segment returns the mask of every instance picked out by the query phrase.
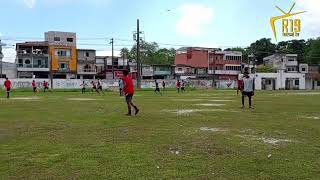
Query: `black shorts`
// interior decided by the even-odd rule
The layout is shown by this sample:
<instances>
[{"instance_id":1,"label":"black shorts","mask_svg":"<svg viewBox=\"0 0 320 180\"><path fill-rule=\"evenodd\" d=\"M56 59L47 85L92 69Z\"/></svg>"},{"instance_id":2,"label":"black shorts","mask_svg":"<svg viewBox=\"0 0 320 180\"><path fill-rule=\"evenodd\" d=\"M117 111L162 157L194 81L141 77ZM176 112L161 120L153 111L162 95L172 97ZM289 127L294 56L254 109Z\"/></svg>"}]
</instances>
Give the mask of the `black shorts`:
<instances>
[{"instance_id":1,"label":"black shorts","mask_svg":"<svg viewBox=\"0 0 320 180\"><path fill-rule=\"evenodd\" d=\"M180 89L184 91L186 89L184 87L180 87L182 88Z\"/></svg>"},{"instance_id":2,"label":"black shorts","mask_svg":"<svg viewBox=\"0 0 320 180\"><path fill-rule=\"evenodd\" d=\"M133 98L133 94L128 94L125 96L126 100L127 103L131 102Z\"/></svg>"},{"instance_id":3,"label":"black shorts","mask_svg":"<svg viewBox=\"0 0 320 180\"><path fill-rule=\"evenodd\" d=\"M36 92L37 91L37 87L33 87L33 92Z\"/></svg>"},{"instance_id":4,"label":"black shorts","mask_svg":"<svg viewBox=\"0 0 320 180\"><path fill-rule=\"evenodd\" d=\"M160 92L160 88L156 88L155 90L156 92Z\"/></svg>"},{"instance_id":5,"label":"black shorts","mask_svg":"<svg viewBox=\"0 0 320 180\"><path fill-rule=\"evenodd\" d=\"M93 89L97 89L96 86L93 86Z\"/></svg>"},{"instance_id":6,"label":"black shorts","mask_svg":"<svg viewBox=\"0 0 320 180\"><path fill-rule=\"evenodd\" d=\"M50 89L48 87L44 87L45 91L46 90Z\"/></svg>"},{"instance_id":7,"label":"black shorts","mask_svg":"<svg viewBox=\"0 0 320 180\"><path fill-rule=\"evenodd\" d=\"M243 96L247 96L250 97L254 96L254 93L252 92L244 92L243 90L242 94Z\"/></svg>"},{"instance_id":8,"label":"black shorts","mask_svg":"<svg viewBox=\"0 0 320 180\"><path fill-rule=\"evenodd\" d=\"M7 92L10 92L11 90L11 88L7 88Z\"/></svg>"},{"instance_id":9,"label":"black shorts","mask_svg":"<svg viewBox=\"0 0 320 180\"><path fill-rule=\"evenodd\" d=\"M102 92L102 86L100 86L99 85L98 90L101 90Z\"/></svg>"}]
</instances>

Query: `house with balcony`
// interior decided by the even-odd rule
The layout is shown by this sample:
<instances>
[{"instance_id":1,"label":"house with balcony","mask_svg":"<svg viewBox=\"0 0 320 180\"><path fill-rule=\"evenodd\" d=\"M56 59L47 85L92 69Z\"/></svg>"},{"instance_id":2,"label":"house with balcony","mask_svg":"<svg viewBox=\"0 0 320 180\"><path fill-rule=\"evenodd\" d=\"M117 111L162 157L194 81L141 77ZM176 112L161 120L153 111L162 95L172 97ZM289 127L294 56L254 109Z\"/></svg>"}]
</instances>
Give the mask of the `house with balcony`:
<instances>
[{"instance_id":1,"label":"house with balcony","mask_svg":"<svg viewBox=\"0 0 320 180\"><path fill-rule=\"evenodd\" d=\"M225 51L221 51L221 49L213 48L190 47L186 48L182 48L177 51L175 59L175 74L178 78L182 76L190 76L198 78L203 78L210 79L214 78L220 80L236 80L238 76L241 72L242 54L241 52Z\"/></svg>"},{"instance_id":2,"label":"house with balcony","mask_svg":"<svg viewBox=\"0 0 320 180\"><path fill-rule=\"evenodd\" d=\"M32 41L34 42L17 43L16 46L16 55L17 77L20 78L31 78L35 76L37 78L49 78L50 76L50 64L49 47L48 42L44 41Z\"/></svg>"},{"instance_id":3,"label":"house with balcony","mask_svg":"<svg viewBox=\"0 0 320 180\"><path fill-rule=\"evenodd\" d=\"M214 51L209 53L209 74L215 77L215 79L222 80L237 80L239 74L241 74L242 66L242 54L241 52L231 51Z\"/></svg>"},{"instance_id":4,"label":"house with balcony","mask_svg":"<svg viewBox=\"0 0 320 180\"><path fill-rule=\"evenodd\" d=\"M95 79L96 74L97 76L96 58L96 50L88 49L77 49L77 78L80 79Z\"/></svg>"},{"instance_id":5,"label":"house with balcony","mask_svg":"<svg viewBox=\"0 0 320 180\"><path fill-rule=\"evenodd\" d=\"M48 31L50 32L45 32L45 41L48 42L49 48L49 55L51 62L51 68L53 76L53 78L64 79L76 79L77 77L77 61L76 38L76 33L68 32Z\"/></svg>"}]
</instances>

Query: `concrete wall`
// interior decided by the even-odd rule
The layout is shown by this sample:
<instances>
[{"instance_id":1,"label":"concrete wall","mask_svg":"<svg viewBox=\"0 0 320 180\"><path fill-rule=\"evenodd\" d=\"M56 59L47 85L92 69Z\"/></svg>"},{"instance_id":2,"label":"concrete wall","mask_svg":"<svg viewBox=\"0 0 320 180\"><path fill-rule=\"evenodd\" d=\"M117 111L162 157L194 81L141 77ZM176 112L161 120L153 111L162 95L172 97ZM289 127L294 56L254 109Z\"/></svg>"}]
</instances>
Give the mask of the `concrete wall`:
<instances>
[{"instance_id":1,"label":"concrete wall","mask_svg":"<svg viewBox=\"0 0 320 180\"><path fill-rule=\"evenodd\" d=\"M53 82L53 87L56 89L75 89L80 88L80 84L81 85L83 80L77 79L72 79L68 80L64 79L54 79ZM187 80L189 81L185 81L186 86L200 88L211 88L213 83L212 80ZM32 79L10 79L12 83L12 87L13 89L24 88L31 88ZM222 88L231 88L231 89L235 88L236 82L234 81L220 81L216 83L217 87ZM102 80L103 88L109 88L118 87L118 81L117 79L115 80ZM155 86L155 81L153 80L143 80L142 83L142 88L154 88ZM175 88L176 86L176 80L166 80L166 87L171 88ZM48 79L35 79L37 83L37 86L42 88L43 86L43 81L48 81L51 87L50 80ZM90 82L93 80L84 80L91 88ZM0 79L0 84L3 84L5 79ZM161 87L162 81L162 80L157 80Z\"/></svg>"}]
</instances>

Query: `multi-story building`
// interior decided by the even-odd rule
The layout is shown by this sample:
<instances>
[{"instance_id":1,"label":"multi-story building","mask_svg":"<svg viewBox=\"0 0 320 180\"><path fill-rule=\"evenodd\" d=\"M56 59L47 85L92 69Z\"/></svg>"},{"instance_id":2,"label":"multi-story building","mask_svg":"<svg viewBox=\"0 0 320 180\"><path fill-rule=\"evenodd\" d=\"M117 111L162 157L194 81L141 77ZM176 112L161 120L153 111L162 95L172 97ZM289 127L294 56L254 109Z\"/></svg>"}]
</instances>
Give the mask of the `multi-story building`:
<instances>
[{"instance_id":1,"label":"multi-story building","mask_svg":"<svg viewBox=\"0 0 320 180\"><path fill-rule=\"evenodd\" d=\"M97 76L96 58L96 50L88 49L77 49L77 78L80 79L95 79L96 74Z\"/></svg>"},{"instance_id":2,"label":"multi-story building","mask_svg":"<svg viewBox=\"0 0 320 180\"><path fill-rule=\"evenodd\" d=\"M298 55L296 54L276 54L266 57L263 59L264 65L270 65L276 69L279 70L283 70L286 72L292 73L296 73L299 71L298 60L297 62Z\"/></svg>"},{"instance_id":3,"label":"multi-story building","mask_svg":"<svg viewBox=\"0 0 320 180\"><path fill-rule=\"evenodd\" d=\"M241 72L242 68L242 54L241 52L227 51L212 51L214 52L210 52L209 59L210 57L209 64L209 74L214 76L218 78L216 79L223 80L236 80Z\"/></svg>"},{"instance_id":4,"label":"multi-story building","mask_svg":"<svg viewBox=\"0 0 320 180\"><path fill-rule=\"evenodd\" d=\"M242 54L241 52L223 51L219 49L211 48L201 48L197 47L195 48L182 48L177 51L175 59L175 75L179 78L186 76L186 77L205 78L210 78L214 77L220 80L236 80L238 76L241 72Z\"/></svg>"},{"instance_id":5,"label":"multi-story building","mask_svg":"<svg viewBox=\"0 0 320 180\"><path fill-rule=\"evenodd\" d=\"M49 45L49 55L51 62L51 68L53 75L54 78L72 79L76 78L77 68L77 62L76 39L76 33L66 32L49 31L45 33L45 41L47 41Z\"/></svg>"},{"instance_id":6,"label":"multi-story building","mask_svg":"<svg viewBox=\"0 0 320 180\"><path fill-rule=\"evenodd\" d=\"M97 56L96 59L97 73L99 78L107 79L118 78L122 77L123 70L127 69L129 65L130 60L129 59L125 59L118 57L114 57L112 62L112 57L106 56ZM113 71L114 75L112 73Z\"/></svg>"},{"instance_id":7,"label":"multi-story building","mask_svg":"<svg viewBox=\"0 0 320 180\"><path fill-rule=\"evenodd\" d=\"M40 42L33 42L17 43L16 46L17 55L16 59L17 71L17 77L20 78L30 78L34 77L39 78L49 78L50 74L50 60L49 53L48 55L49 49L48 42L42 41L38 41Z\"/></svg>"}]
</instances>

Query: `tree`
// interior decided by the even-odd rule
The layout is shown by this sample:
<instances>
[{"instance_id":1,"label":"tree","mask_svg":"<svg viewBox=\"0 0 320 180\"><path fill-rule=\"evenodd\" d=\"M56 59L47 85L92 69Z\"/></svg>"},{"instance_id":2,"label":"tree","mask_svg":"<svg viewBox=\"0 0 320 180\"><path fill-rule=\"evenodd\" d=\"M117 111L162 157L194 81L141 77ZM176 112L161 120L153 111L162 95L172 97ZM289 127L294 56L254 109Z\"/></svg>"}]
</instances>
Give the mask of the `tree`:
<instances>
[{"instance_id":1,"label":"tree","mask_svg":"<svg viewBox=\"0 0 320 180\"><path fill-rule=\"evenodd\" d=\"M169 49L163 48L159 48L159 45L155 42L150 43L142 41L140 45L140 53L141 63L146 64L152 65L153 64L162 64L171 65L174 63L174 59L176 51L174 48ZM130 53L132 59L136 59L136 45L134 45L131 49Z\"/></svg>"},{"instance_id":2,"label":"tree","mask_svg":"<svg viewBox=\"0 0 320 180\"><path fill-rule=\"evenodd\" d=\"M270 73L275 72L275 70L273 66L269 65L260 65L258 66L257 67L257 72L262 73Z\"/></svg>"},{"instance_id":3,"label":"tree","mask_svg":"<svg viewBox=\"0 0 320 180\"><path fill-rule=\"evenodd\" d=\"M258 40L254 43L252 43L248 49L249 50L249 54L253 53L256 57L258 61L258 64L262 64L263 62L263 58L271 55L275 53L276 51L276 45L272 43L270 38L263 38L259 40Z\"/></svg>"},{"instance_id":4,"label":"tree","mask_svg":"<svg viewBox=\"0 0 320 180\"><path fill-rule=\"evenodd\" d=\"M131 54L130 53L129 49L127 48L122 48L120 52L121 57L128 58L130 59Z\"/></svg>"},{"instance_id":5,"label":"tree","mask_svg":"<svg viewBox=\"0 0 320 180\"><path fill-rule=\"evenodd\" d=\"M298 56L298 61L299 63L303 63L304 61L306 41L304 40L289 40L291 41L287 41L279 42L277 45L277 51L278 53L287 54L297 54Z\"/></svg>"},{"instance_id":6,"label":"tree","mask_svg":"<svg viewBox=\"0 0 320 180\"><path fill-rule=\"evenodd\" d=\"M306 52L307 50L306 57L306 61L308 64L315 65L320 65L320 38L313 40L309 40L307 45Z\"/></svg>"}]
</instances>

